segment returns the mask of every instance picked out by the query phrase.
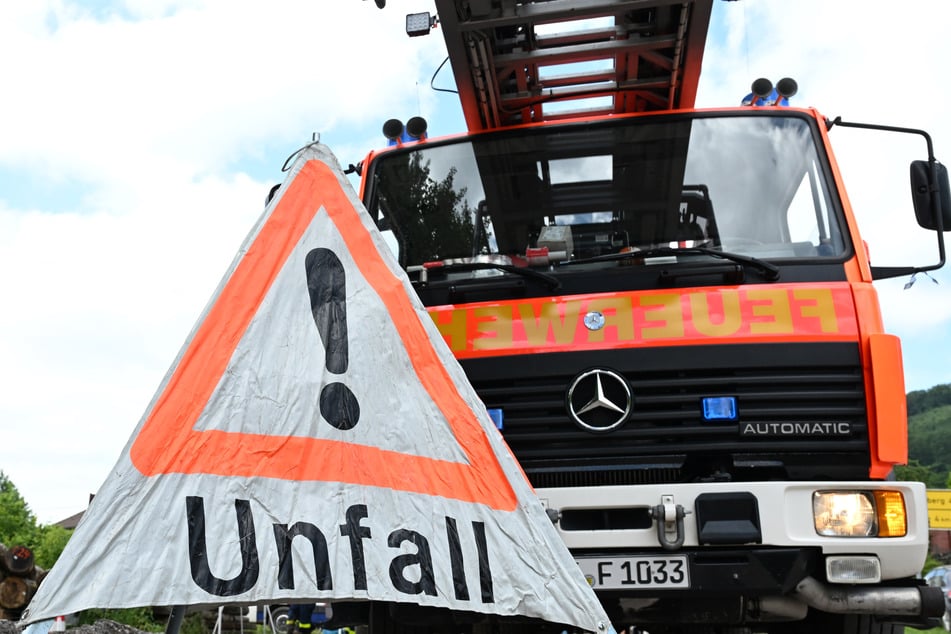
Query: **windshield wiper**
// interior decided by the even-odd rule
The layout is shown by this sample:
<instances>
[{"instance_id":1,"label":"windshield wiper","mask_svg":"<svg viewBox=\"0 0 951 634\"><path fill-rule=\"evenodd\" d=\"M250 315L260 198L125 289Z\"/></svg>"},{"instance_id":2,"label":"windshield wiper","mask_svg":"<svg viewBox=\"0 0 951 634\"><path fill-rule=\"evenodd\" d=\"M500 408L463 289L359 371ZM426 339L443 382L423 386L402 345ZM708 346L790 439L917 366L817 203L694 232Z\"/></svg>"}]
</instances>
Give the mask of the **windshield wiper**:
<instances>
[{"instance_id":1,"label":"windshield wiper","mask_svg":"<svg viewBox=\"0 0 951 634\"><path fill-rule=\"evenodd\" d=\"M500 270L512 274L536 279L545 283L549 290L556 290L562 287L561 282L554 276L531 269L507 264L490 262L467 262L459 263L444 264L427 268L427 273L431 276L439 273L460 272L491 269Z\"/></svg>"},{"instance_id":2,"label":"windshield wiper","mask_svg":"<svg viewBox=\"0 0 951 634\"><path fill-rule=\"evenodd\" d=\"M754 267L761 272L767 281L777 281L780 276L780 269L771 263L746 255L704 247L697 246L684 248L658 247L644 250L602 255L580 260L561 262L560 266L608 261L612 261L692 254L698 254L707 255Z\"/></svg>"}]
</instances>

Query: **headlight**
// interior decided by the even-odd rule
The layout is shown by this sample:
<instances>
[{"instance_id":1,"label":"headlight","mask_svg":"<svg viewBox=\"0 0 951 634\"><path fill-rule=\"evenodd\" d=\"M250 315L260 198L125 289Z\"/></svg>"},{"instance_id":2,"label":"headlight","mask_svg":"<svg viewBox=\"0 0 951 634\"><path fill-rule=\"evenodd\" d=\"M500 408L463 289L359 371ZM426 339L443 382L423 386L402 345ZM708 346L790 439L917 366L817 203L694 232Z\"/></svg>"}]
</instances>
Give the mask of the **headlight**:
<instances>
[{"instance_id":1,"label":"headlight","mask_svg":"<svg viewBox=\"0 0 951 634\"><path fill-rule=\"evenodd\" d=\"M897 491L875 490L877 491L854 491L846 492L834 491L816 492L813 496L813 509L815 529L819 535L837 537L891 537L904 536L907 531L906 513L902 494Z\"/></svg>"},{"instance_id":2,"label":"headlight","mask_svg":"<svg viewBox=\"0 0 951 634\"><path fill-rule=\"evenodd\" d=\"M875 534L876 528L875 524L876 514L872 500L867 493L832 492L816 492L813 497L813 508L815 527L818 534L826 536L870 536Z\"/></svg>"}]
</instances>

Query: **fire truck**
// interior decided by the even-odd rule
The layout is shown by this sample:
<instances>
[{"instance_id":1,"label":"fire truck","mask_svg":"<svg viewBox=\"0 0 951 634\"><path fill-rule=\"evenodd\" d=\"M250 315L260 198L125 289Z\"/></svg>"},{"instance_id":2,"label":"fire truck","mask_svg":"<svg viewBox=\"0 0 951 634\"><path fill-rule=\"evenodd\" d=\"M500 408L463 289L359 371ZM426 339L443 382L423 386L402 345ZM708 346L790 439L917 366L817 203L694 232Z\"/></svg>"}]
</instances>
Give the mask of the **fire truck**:
<instances>
[{"instance_id":1,"label":"fire truck","mask_svg":"<svg viewBox=\"0 0 951 634\"><path fill-rule=\"evenodd\" d=\"M436 0L437 13L407 15L407 33L421 36L437 26L443 35L468 131L448 138L429 139L423 119L386 122L390 146L370 154L358 165L363 199L569 548L618 629L635 626L656 632L898 632L907 624L927 628L944 609L944 597L918 581L929 543L924 484L895 480L893 468L907 461L907 422L900 342L884 330L873 281L940 268L945 262L943 231L951 226L948 178L925 131L828 119L815 109L788 106L796 82L757 80L742 106L696 110L695 100L713 0ZM880 268L871 263L829 139L838 126L919 138L922 158L909 167L914 221L936 235L936 265ZM408 622L390 605L393 628Z\"/></svg>"}]
</instances>

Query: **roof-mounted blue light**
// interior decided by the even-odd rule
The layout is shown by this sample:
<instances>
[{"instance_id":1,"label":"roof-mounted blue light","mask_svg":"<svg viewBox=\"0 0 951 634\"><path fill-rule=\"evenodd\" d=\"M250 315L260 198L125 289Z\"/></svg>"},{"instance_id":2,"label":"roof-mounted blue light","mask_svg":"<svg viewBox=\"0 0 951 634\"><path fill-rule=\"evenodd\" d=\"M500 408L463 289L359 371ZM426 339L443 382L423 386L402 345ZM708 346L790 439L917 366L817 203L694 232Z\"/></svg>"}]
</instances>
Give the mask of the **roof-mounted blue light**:
<instances>
[{"instance_id":1,"label":"roof-mounted blue light","mask_svg":"<svg viewBox=\"0 0 951 634\"><path fill-rule=\"evenodd\" d=\"M798 84L794 79L786 77L778 81L775 87L769 79L759 78L752 83L751 91L742 101L742 105L747 106L789 106L788 99L798 93Z\"/></svg>"},{"instance_id":2,"label":"roof-mounted blue light","mask_svg":"<svg viewBox=\"0 0 951 634\"><path fill-rule=\"evenodd\" d=\"M428 125L425 119L419 116L414 116L408 120L405 127L400 119L390 119L385 122L382 129L383 134L388 140L388 146L397 145L409 142L421 141L427 139L427 131Z\"/></svg>"}]
</instances>

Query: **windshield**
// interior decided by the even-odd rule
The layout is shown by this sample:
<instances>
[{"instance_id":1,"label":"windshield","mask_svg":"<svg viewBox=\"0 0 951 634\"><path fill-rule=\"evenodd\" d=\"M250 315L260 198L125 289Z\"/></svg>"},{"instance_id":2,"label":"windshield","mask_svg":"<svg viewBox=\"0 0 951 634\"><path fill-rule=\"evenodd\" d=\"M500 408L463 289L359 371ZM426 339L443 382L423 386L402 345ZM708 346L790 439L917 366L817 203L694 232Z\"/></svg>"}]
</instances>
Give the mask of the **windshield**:
<instances>
[{"instance_id":1,"label":"windshield","mask_svg":"<svg viewBox=\"0 0 951 634\"><path fill-rule=\"evenodd\" d=\"M436 261L496 261L522 266L535 263L564 264L638 250L704 247L764 259L822 258L842 255L845 246L817 153L808 118L779 112L765 116L639 117L597 123L551 126L466 138L445 144L421 144L379 156L372 168L370 209L405 267Z\"/></svg>"}]
</instances>

